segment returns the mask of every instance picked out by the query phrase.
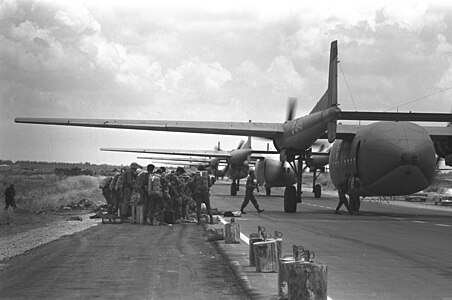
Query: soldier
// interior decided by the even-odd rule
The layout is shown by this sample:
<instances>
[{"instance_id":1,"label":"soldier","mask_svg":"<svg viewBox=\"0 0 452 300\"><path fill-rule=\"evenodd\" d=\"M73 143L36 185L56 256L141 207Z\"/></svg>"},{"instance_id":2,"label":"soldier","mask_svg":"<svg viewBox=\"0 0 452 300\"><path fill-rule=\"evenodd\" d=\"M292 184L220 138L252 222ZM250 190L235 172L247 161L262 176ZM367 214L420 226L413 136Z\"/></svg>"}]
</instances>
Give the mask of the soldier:
<instances>
[{"instance_id":1,"label":"soldier","mask_svg":"<svg viewBox=\"0 0 452 300\"><path fill-rule=\"evenodd\" d=\"M157 169L156 173L149 174L148 188L149 202L149 209L146 216L149 220L148 224L152 226L154 221L154 218L158 221L160 226L164 225L164 226L168 225L163 221L163 209L164 205L163 201L163 190L164 180L162 176L162 169Z\"/></svg>"},{"instance_id":2,"label":"soldier","mask_svg":"<svg viewBox=\"0 0 452 300\"><path fill-rule=\"evenodd\" d=\"M110 184L113 178L114 177L109 176L109 177L104 178L100 184L99 187L102 191L102 193L107 203L107 209L108 213L110 213L113 207L112 194L111 196Z\"/></svg>"},{"instance_id":3,"label":"soldier","mask_svg":"<svg viewBox=\"0 0 452 300\"><path fill-rule=\"evenodd\" d=\"M213 224L213 218L211 210L210 201L210 195L209 191L212 184L209 176L203 165L198 166L198 170L192 178L189 183L192 188L193 192L193 196L196 203L197 224L200 225L201 211L201 204L205 203L207 211L210 217L210 223Z\"/></svg>"},{"instance_id":4,"label":"soldier","mask_svg":"<svg viewBox=\"0 0 452 300\"><path fill-rule=\"evenodd\" d=\"M168 181L170 185L169 186L169 192L171 199L171 209L174 210L175 214L176 223L180 223L182 218L184 215L182 211L182 186L183 182L181 178L182 172L186 172L179 166L174 173L169 174L165 177Z\"/></svg>"},{"instance_id":5,"label":"soldier","mask_svg":"<svg viewBox=\"0 0 452 300\"><path fill-rule=\"evenodd\" d=\"M258 204L253 194L254 189L257 189L257 182L255 178L255 174L254 171L249 171L249 174L247 178L246 184L246 188L245 197L240 209L242 214L247 214L244 210L245 208L248 204L250 200L256 209L258 213L260 213L264 211L264 209L260 209Z\"/></svg>"},{"instance_id":6,"label":"soldier","mask_svg":"<svg viewBox=\"0 0 452 300\"><path fill-rule=\"evenodd\" d=\"M113 178L110 183L109 187L111 195L112 201L112 207L111 211L108 212L111 214L117 214L118 210L119 196L119 192L116 188L118 180L122 173L118 172L113 176Z\"/></svg>"},{"instance_id":7,"label":"soldier","mask_svg":"<svg viewBox=\"0 0 452 300\"><path fill-rule=\"evenodd\" d=\"M348 172L345 176L344 180L341 181L338 185L338 190L339 202L336 208L335 213L336 214L341 214L339 211L342 205L345 205L350 214L350 209L348 203L346 195L348 187L348 183L351 175Z\"/></svg>"},{"instance_id":8,"label":"soldier","mask_svg":"<svg viewBox=\"0 0 452 300\"><path fill-rule=\"evenodd\" d=\"M357 172L355 172L351 178L349 180L348 187L350 198L350 208L351 214L359 214L360 204L359 190L361 185L361 181L359 177Z\"/></svg>"},{"instance_id":9,"label":"soldier","mask_svg":"<svg viewBox=\"0 0 452 300\"><path fill-rule=\"evenodd\" d=\"M14 184L10 184L10 186L6 188L4 193L5 197L5 204L4 211L7 211L9 206L11 206L13 209L14 211L17 207L14 198L16 194L14 187Z\"/></svg>"},{"instance_id":10,"label":"soldier","mask_svg":"<svg viewBox=\"0 0 452 300\"><path fill-rule=\"evenodd\" d=\"M137 189L140 194L140 204L144 205L144 211L143 213L145 217L145 222L147 221L146 220L149 208L149 202L150 202L148 193L148 189L149 175L153 173L155 166L152 164L148 164L150 165L147 165L146 171L141 172L137 177L136 183L135 185Z\"/></svg>"},{"instance_id":11,"label":"soldier","mask_svg":"<svg viewBox=\"0 0 452 300\"><path fill-rule=\"evenodd\" d=\"M123 185L124 183L123 192L123 203L122 207L121 216L124 219L129 216L130 216L130 207L129 207L133 189L135 184L135 182L137 175L137 169L142 167L137 164L138 163L133 162L132 164L131 162L130 168L125 171L124 174L124 180Z\"/></svg>"}]
</instances>

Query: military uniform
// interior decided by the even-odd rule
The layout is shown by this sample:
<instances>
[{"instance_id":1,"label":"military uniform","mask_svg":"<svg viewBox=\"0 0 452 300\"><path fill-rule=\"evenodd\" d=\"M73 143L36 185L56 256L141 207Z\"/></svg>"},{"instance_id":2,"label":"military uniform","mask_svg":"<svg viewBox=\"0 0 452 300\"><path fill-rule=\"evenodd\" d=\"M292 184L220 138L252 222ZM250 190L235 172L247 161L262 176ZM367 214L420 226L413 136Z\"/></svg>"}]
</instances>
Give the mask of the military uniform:
<instances>
[{"instance_id":1,"label":"military uniform","mask_svg":"<svg viewBox=\"0 0 452 300\"><path fill-rule=\"evenodd\" d=\"M353 214L357 214L359 213L360 205L359 188L360 190L361 181L356 173L350 179L348 184L348 188L350 197L350 212Z\"/></svg>"},{"instance_id":2,"label":"military uniform","mask_svg":"<svg viewBox=\"0 0 452 300\"><path fill-rule=\"evenodd\" d=\"M140 195L140 200L138 204L143 205L144 207L144 214L146 217L149 207L149 198L147 190L148 183L149 177L149 173L146 171L144 171L139 173L136 179L134 188Z\"/></svg>"},{"instance_id":3,"label":"military uniform","mask_svg":"<svg viewBox=\"0 0 452 300\"><path fill-rule=\"evenodd\" d=\"M113 177L113 178L110 183L109 187L111 195L112 201L112 207L109 213L114 214L116 214L118 210L119 200L119 192L117 188L116 188L118 180L121 175L121 173L117 172Z\"/></svg>"},{"instance_id":4,"label":"military uniform","mask_svg":"<svg viewBox=\"0 0 452 300\"><path fill-rule=\"evenodd\" d=\"M335 213L340 215L339 210L343 204L344 205L350 213L350 210L346 196L346 194L348 187L348 183L350 175L348 173L345 178L338 184L338 192L339 202L336 208Z\"/></svg>"},{"instance_id":5,"label":"military uniform","mask_svg":"<svg viewBox=\"0 0 452 300\"><path fill-rule=\"evenodd\" d=\"M130 168L128 169L124 172L123 201L121 216L123 218L130 216L130 209L129 207L132 194L135 185L135 181L137 176L137 171L136 171L139 166L138 164L134 163L132 163Z\"/></svg>"},{"instance_id":6,"label":"military uniform","mask_svg":"<svg viewBox=\"0 0 452 300\"><path fill-rule=\"evenodd\" d=\"M110 184L113 178L114 177L108 177L104 179L100 186L101 190L102 188L102 193L107 203L107 207L108 213L110 213L113 207L112 195L111 192L110 188Z\"/></svg>"},{"instance_id":7,"label":"military uniform","mask_svg":"<svg viewBox=\"0 0 452 300\"><path fill-rule=\"evenodd\" d=\"M257 183L254 176L254 172L251 171L247 178L246 184L246 188L245 197L240 209L242 214L246 214L247 213L243 211L248 204L250 200L256 209L259 214L265 210L261 209L260 209L256 199L255 198L253 194L254 189L258 188L257 187Z\"/></svg>"},{"instance_id":8,"label":"military uniform","mask_svg":"<svg viewBox=\"0 0 452 300\"><path fill-rule=\"evenodd\" d=\"M183 183L180 178L180 176L175 173L170 173L172 174L169 174L165 177L168 181L170 185L169 184L170 203L169 207L170 206L173 211L174 209L176 220L178 221L182 218L183 214L182 209L182 205L181 184Z\"/></svg>"},{"instance_id":9,"label":"military uniform","mask_svg":"<svg viewBox=\"0 0 452 300\"><path fill-rule=\"evenodd\" d=\"M117 204L117 209L119 209L119 213L121 217L122 215L122 210L124 195L123 191L124 183L124 172L126 171L122 170L120 174L115 185L114 189L116 190L117 196L117 203L115 203L115 207Z\"/></svg>"},{"instance_id":10,"label":"military uniform","mask_svg":"<svg viewBox=\"0 0 452 300\"><path fill-rule=\"evenodd\" d=\"M4 210L6 211L10 205L13 209L15 209L17 208L14 198L16 194L13 183L10 186L6 188L4 193L5 197L5 205Z\"/></svg>"},{"instance_id":11,"label":"military uniform","mask_svg":"<svg viewBox=\"0 0 452 300\"><path fill-rule=\"evenodd\" d=\"M161 176L161 173L154 173L149 175L148 185L149 207L146 217L149 218L149 224L153 226L154 219L158 221L160 225L166 225L163 221L163 214L164 204L163 191L166 180Z\"/></svg>"},{"instance_id":12,"label":"military uniform","mask_svg":"<svg viewBox=\"0 0 452 300\"><path fill-rule=\"evenodd\" d=\"M213 218L211 210L210 201L210 195L209 190L212 185L207 171L201 170L197 171L193 178L189 181L193 189L193 196L196 203L196 213L198 221L198 225L200 224L201 212L201 203L205 203L208 214L210 218L211 225L213 222Z\"/></svg>"}]
</instances>

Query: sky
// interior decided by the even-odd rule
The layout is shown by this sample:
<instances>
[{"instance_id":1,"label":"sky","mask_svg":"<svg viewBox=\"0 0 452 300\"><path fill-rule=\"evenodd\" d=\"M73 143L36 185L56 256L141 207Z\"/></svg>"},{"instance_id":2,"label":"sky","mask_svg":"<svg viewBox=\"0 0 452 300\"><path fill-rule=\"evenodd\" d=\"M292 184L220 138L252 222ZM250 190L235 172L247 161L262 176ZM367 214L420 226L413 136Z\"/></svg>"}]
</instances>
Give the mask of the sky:
<instances>
[{"instance_id":1,"label":"sky","mask_svg":"<svg viewBox=\"0 0 452 300\"><path fill-rule=\"evenodd\" d=\"M0 0L0 159L121 164L137 161L135 153L99 152L100 147L195 149L212 149L220 141L222 150L234 149L242 138L235 136L211 135L19 124L14 124L14 117L113 118L117 119L285 122L288 97L298 98L295 116L299 117L307 114L326 90L330 41L337 40L339 54L338 101L342 110L449 112L452 106L452 4L443 1L219 1L31 1ZM265 149L270 141L254 138L253 148Z\"/></svg>"}]
</instances>

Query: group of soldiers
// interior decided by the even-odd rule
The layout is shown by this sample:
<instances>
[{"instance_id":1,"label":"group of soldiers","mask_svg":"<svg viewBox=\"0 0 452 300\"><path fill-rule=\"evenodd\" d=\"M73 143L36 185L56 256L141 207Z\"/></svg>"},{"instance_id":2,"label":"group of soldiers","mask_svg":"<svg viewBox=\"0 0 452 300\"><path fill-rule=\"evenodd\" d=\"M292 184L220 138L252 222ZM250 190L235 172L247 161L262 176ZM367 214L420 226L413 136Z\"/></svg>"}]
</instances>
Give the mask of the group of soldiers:
<instances>
[{"instance_id":1,"label":"group of soldiers","mask_svg":"<svg viewBox=\"0 0 452 300\"><path fill-rule=\"evenodd\" d=\"M182 167L177 167L175 171L167 173L165 167L156 168L153 164L147 165L146 170L137 171L143 167L134 162L129 167L111 177L107 177L98 187L101 188L108 205L108 214L115 214L119 211L120 216L125 222L131 214L131 205L142 205L144 208L144 221L148 224L168 225L165 221L164 215L166 211L174 215L174 223L178 223L186 221L190 221L189 212L196 210L197 222L200 225L201 217L201 205L204 203L210 218L210 222L213 223L212 213L210 205L210 195L209 190L213 183L204 166L199 166L197 171L189 176Z\"/></svg>"}]
</instances>

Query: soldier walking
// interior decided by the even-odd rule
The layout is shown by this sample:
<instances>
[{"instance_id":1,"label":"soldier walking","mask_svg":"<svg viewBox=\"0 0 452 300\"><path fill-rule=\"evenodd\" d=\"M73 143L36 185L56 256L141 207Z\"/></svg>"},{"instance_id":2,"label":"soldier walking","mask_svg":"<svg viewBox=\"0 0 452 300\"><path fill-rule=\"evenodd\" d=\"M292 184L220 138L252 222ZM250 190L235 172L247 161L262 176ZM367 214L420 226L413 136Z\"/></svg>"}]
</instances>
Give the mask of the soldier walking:
<instances>
[{"instance_id":1,"label":"soldier walking","mask_svg":"<svg viewBox=\"0 0 452 300\"><path fill-rule=\"evenodd\" d=\"M257 184L257 182L255 178L255 172L253 171L249 171L249 174L246 181L246 188L245 197L240 210L242 214L247 214L244 210L248 204L250 200L259 214L260 213L264 211L264 209L260 209L256 199L255 198L253 194L254 189L258 189Z\"/></svg>"},{"instance_id":2,"label":"soldier walking","mask_svg":"<svg viewBox=\"0 0 452 300\"><path fill-rule=\"evenodd\" d=\"M346 176L345 177L338 185L338 190L339 202L335 210L335 214L341 214L339 211L342 205L344 205L350 213L350 210L347 199L346 194L348 189L348 185L350 178L351 175L348 173L344 175Z\"/></svg>"}]
</instances>

